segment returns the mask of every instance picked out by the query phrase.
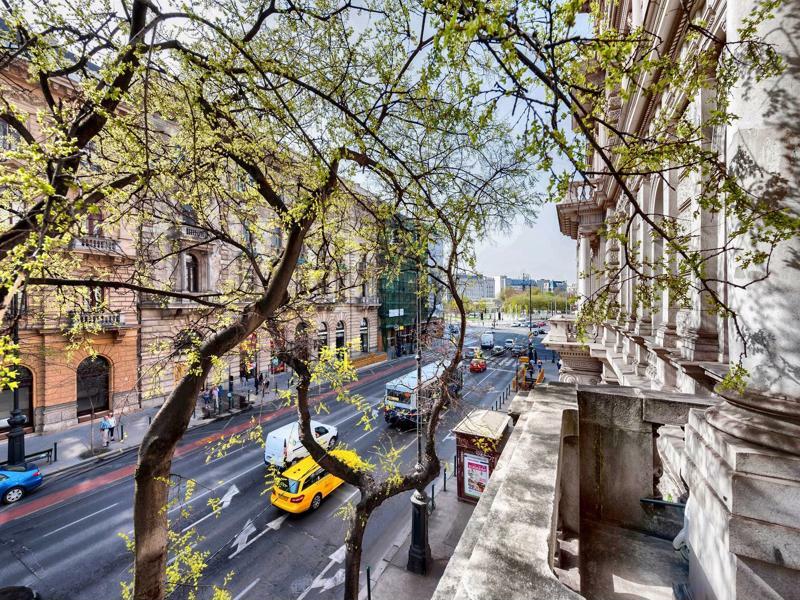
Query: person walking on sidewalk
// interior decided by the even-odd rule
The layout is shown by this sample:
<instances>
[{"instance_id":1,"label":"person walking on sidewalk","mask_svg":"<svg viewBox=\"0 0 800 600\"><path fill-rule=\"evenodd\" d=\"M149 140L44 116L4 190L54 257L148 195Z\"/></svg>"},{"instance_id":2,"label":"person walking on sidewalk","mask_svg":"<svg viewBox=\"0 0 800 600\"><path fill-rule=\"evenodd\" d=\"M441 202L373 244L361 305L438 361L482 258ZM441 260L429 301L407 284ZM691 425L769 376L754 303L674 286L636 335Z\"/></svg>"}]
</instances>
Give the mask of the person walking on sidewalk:
<instances>
[{"instance_id":1,"label":"person walking on sidewalk","mask_svg":"<svg viewBox=\"0 0 800 600\"><path fill-rule=\"evenodd\" d=\"M117 424L114 415L113 411L109 411L107 419L109 426L108 433L109 431L109 441L115 441L115 429Z\"/></svg>"},{"instance_id":2,"label":"person walking on sidewalk","mask_svg":"<svg viewBox=\"0 0 800 600\"><path fill-rule=\"evenodd\" d=\"M213 386L211 392L211 397L215 412L219 413L219 399L220 391L218 386Z\"/></svg>"},{"instance_id":3,"label":"person walking on sidewalk","mask_svg":"<svg viewBox=\"0 0 800 600\"><path fill-rule=\"evenodd\" d=\"M100 427L103 446L106 447L109 445L109 434L110 424L107 416L104 415L101 420L99 426Z\"/></svg>"}]
</instances>

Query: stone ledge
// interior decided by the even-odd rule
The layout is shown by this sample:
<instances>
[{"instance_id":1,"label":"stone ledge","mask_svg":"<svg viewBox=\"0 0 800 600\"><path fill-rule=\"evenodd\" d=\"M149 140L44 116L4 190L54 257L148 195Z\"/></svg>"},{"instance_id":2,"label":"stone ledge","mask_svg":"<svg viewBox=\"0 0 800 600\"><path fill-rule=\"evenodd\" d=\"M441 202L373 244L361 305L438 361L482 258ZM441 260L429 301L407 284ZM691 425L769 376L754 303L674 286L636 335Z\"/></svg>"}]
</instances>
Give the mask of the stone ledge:
<instances>
[{"instance_id":1,"label":"stone ledge","mask_svg":"<svg viewBox=\"0 0 800 600\"><path fill-rule=\"evenodd\" d=\"M714 452L721 456L731 469L737 472L786 479L791 481L800 482L800 457L754 445L714 429L705 419L703 410L692 409L689 416L689 427L695 431Z\"/></svg>"},{"instance_id":2,"label":"stone ledge","mask_svg":"<svg viewBox=\"0 0 800 600\"><path fill-rule=\"evenodd\" d=\"M800 529L788 527L735 515L731 515L729 523L729 548L732 553L769 563L774 563L786 568L800 570Z\"/></svg>"},{"instance_id":3,"label":"stone ledge","mask_svg":"<svg viewBox=\"0 0 800 600\"><path fill-rule=\"evenodd\" d=\"M469 525L457 548L433 600L574 600L583 597L569 589L556 579L551 565L555 540L556 508L559 480L559 451L562 434L563 412L576 409L574 390L540 387L533 394L534 402L529 412L522 415L515 429L516 443L506 448L474 515L480 515L482 524L480 528Z\"/></svg>"}]
</instances>

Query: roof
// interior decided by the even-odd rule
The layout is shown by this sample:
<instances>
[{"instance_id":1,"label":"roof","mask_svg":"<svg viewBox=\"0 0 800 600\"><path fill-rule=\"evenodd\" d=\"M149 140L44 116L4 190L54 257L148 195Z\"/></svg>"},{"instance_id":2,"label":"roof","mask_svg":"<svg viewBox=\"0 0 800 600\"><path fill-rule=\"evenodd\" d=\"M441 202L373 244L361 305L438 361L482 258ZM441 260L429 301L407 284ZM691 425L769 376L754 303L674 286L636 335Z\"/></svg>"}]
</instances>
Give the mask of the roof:
<instances>
[{"instance_id":1,"label":"roof","mask_svg":"<svg viewBox=\"0 0 800 600\"><path fill-rule=\"evenodd\" d=\"M417 373L415 368L413 371L387 382L386 386L401 391L404 389L410 392L414 390L417 386ZM423 384L429 381L438 378L444 370L444 366L438 363L431 363L422 367L421 372Z\"/></svg>"},{"instance_id":2,"label":"roof","mask_svg":"<svg viewBox=\"0 0 800 600\"><path fill-rule=\"evenodd\" d=\"M317 464L311 456L307 456L283 472L281 476L290 479L299 480L304 478L304 477L318 468ZM350 466L356 468L364 463L355 451L342 449L335 449L329 453Z\"/></svg>"},{"instance_id":3,"label":"roof","mask_svg":"<svg viewBox=\"0 0 800 600\"><path fill-rule=\"evenodd\" d=\"M511 418L506 414L485 409L477 409L473 411L453 428L452 432L492 439L501 439L504 433L511 422Z\"/></svg>"}]
</instances>

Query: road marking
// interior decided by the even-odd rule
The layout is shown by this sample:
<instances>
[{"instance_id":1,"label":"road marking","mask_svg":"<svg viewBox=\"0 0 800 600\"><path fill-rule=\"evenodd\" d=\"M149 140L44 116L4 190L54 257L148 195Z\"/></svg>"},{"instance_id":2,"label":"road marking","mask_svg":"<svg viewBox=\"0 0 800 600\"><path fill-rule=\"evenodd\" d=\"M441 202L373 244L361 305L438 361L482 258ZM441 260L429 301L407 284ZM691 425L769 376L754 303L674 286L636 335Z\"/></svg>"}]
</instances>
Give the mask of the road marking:
<instances>
[{"instance_id":1,"label":"road marking","mask_svg":"<svg viewBox=\"0 0 800 600\"><path fill-rule=\"evenodd\" d=\"M219 508L215 510L181 530L181 534L194 527L195 527L200 523L209 518L221 512L225 508L229 506L232 500L233 496L239 493L239 490L234 483L227 491L221 500L221 504Z\"/></svg>"},{"instance_id":2,"label":"road marking","mask_svg":"<svg viewBox=\"0 0 800 600\"><path fill-rule=\"evenodd\" d=\"M310 586L296 599L303 600L313 588L321 588L320 592L327 590L342 584L344 581L344 569L339 569L331 578L324 578L324 576L333 565L342 563L346 555L346 547L342 544L334 553L330 555L330 559L327 565L314 580Z\"/></svg>"},{"instance_id":3,"label":"road marking","mask_svg":"<svg viewBox=\"0 0 800 600\"><path fill-rule=\"evenodd\" d=\"M56 529L48 533L43 535L42 538L47 537L83 521L84 521L96 515L111 509L120 503L114 503L114 504L99 510L74 521Z\"/></svg>"},{"instance_id":4,"label":"road marking","mask_svg":"<svg viewBox=\"0 0 800 600\"><path fill-rule=\"evenodd\" d=\"M491 376L491 372L482 379L476 384L474 385L472 390L469 391L462 396L462 399L478 390L477 386L480 386L487 378Z\"/></svg>"},{"instance_id":5,"label":"road marking","mask_svg":"<svg viewBox=\"0 0 800 600\"><path fill-rule=\"evenodd\" d=\"M257 578L243 590L231 600L240 600L252 589L259 583L260 579L261 578Z\"/></svg>"},{"instance_id":6,"label":"road marking","mask_svg":"<svg viewBox=\"0 0 800 600\"><path fill-rule=\"evenodd\" d=\"M248 536L257 530L250 519L249 519L240 533L238 534L234 544L237 548L229 557L229 560L233 558L269 531L277 531L288 517L288 512L268 523L260 533L248 541Z\"/></svg>"}]
</instances>

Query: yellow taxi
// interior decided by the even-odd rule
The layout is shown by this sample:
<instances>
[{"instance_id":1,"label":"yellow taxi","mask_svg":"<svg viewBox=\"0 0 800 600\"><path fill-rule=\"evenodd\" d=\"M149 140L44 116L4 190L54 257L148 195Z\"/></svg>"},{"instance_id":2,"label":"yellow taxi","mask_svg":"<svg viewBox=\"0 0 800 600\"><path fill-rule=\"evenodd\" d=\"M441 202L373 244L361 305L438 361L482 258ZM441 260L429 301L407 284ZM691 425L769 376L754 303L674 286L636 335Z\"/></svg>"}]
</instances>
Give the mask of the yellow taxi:
<instances>
[{"instance_id":1,"label":"yellow taxi","mask_svg":"<svg viewBox=\"0 0 800 600\"><path fill-rule=\"evenodd\" d=\"M324 498L330 494L342 484L343 480L326 471L315 462L311 456L304 458L278 476L275 480L271 497L271 503L275 506L290 513L298 513L317 509ZM359 466L361 461L356 452L348 450L338 449L330 453L350 466Z\"/></svg>"}]
</instances>

